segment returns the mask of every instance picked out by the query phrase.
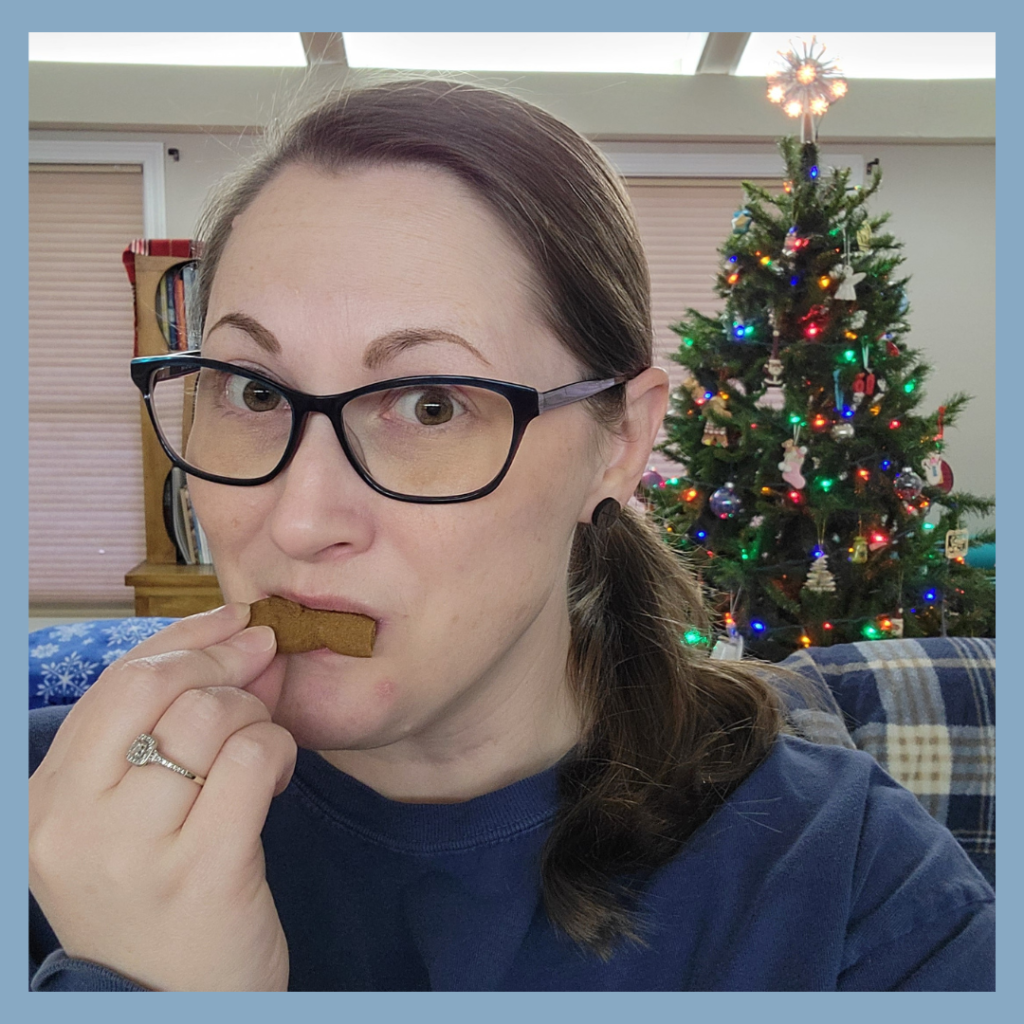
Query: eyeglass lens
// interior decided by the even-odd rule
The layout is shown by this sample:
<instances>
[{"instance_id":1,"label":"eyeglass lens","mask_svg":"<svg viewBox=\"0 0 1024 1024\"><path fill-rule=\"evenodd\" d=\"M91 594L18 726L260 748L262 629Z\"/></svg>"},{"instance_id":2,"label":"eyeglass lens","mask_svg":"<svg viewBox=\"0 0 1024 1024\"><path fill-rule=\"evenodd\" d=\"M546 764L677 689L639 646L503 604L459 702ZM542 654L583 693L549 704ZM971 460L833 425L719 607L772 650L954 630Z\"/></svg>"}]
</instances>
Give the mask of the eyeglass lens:
<instances>
[{"instance_id":1,"label":"eyeglass lens","mask_svg":"<svg viewBox=\"0 0 1024 1024\"><path fill-rule=\"evenodd\" d=\"M506 397L489 389L462 385L419 384L371 392L347 402L342 413L344 432L354 456L377 485L408 497L452 497L484 488L500 473L510 451L514 430L514 413ZM268 384L240 374L204 367L184 373L158 373L151 387L151 403L159 431L172 450L189 466L211 475L240 480L255 480L272 472L283 457L292 431L293 410L286 396Z\"/></svg>"}]
</instances>

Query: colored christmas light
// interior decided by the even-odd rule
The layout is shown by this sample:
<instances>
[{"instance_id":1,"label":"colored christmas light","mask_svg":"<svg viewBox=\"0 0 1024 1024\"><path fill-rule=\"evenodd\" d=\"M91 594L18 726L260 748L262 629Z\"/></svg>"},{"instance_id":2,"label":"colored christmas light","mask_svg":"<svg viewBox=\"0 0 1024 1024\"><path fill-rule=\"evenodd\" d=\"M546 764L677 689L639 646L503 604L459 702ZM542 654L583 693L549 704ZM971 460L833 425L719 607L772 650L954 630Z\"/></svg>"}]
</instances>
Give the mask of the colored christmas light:
<instances>
[{"instance_id":1,"label":"colored christmas light","mask_svg":"<svg viewBox=\"0 0 1024 1024\"><path fill-rule=\"evenodd\" d=\"M898 429L901 425L901 421L897 419L894 419L889 422L889 429L892 430Z\"/></svg>"},{"instance_id":2,"label":"colored christmas light","mask_svg":"<svg viewBox=\"0 0 1024 1024\"><path fill-rule=\"evenodd\" d=\"M765 623L759 620L752 620L750 624L752 630L757 633L763 633L766 629Z\"/></svg>"}]
</instances>

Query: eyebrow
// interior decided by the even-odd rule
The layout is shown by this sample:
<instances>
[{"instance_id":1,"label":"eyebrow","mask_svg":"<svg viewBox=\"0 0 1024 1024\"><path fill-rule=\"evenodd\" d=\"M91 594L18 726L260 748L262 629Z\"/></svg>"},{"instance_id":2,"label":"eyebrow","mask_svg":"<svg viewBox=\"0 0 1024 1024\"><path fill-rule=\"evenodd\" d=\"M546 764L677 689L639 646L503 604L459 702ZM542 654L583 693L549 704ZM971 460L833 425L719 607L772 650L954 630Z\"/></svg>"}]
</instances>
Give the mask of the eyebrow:
<instances>
[{"instance_id":1,"label":"eyebrow","mask_svg":"<svg viewBox=\"0 0 1024 1024\"><path fill-rule=\"evenodd\" d=\"M492 365L469 341L452 332L431 328L403 328L388 333L371 342L364 353L362 363L367 369L376 370L387 363L401 352L416 346L439 341L457 345L465 349L487 366ZM257 345L272 354L281 354L281 346L274 334L253 317L239 312L231 312L220 318L210 330L208 336L222 326L235 327L248 334Z\"/></svg>"},{"instance_id":2,"label":"eyebrow","mask_svg":"<svg viewBox=\"0 0 1024 1024\"><path fill-rule=\"evenodd\" d=\"M281 346L274 334L255 319L245 314L237 312L231 312L220 318L212 328L207 332L207 337L222 326L230 326L235 327L248 334L259 347L272 354L281 354Z\"/></svg>"},{"instance_id":3,"label":"eyebrow","mask_svg":"<svg viewBox=\"0 0 1024 1024\"><path fill-rule=\"evenodd\" d=\"M457 345L467 350L485 365L490 366L490 362L470 342L458 335L444 330L429 328L408 328L395 330L376 339L369 344L363 356L363 366L371 370L377 370L404 350L420 345L440 341Z\"/></svg>"}]
</instances>

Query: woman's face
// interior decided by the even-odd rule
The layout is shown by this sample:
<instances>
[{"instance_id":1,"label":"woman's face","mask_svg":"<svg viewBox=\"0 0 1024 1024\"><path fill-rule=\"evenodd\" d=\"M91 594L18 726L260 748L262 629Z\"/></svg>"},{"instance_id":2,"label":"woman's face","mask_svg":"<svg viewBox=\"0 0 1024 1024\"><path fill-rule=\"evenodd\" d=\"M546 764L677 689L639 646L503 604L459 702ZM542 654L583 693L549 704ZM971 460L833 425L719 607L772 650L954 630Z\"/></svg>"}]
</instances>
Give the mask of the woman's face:
<instances>
[{"instance_id":1,"label":"woman's face","mask_svg":"<svg viewBox=\"0 0 1024 1024\"><path fill-rule=\"evenodd\" d=\"M563 682L567 649L566 574L573 529L601 497L601 432L581 404L547 413L530 424L512 467L498 489L482 499L450 505L411 504L383 497L366 485L349 464L326 417L313 414L292 463L274 480L258 487L233 487L191 479L192 500L207 532L224 598L250 602L275 593L313 607L363 611L378 621L373 658L359 659L324 651L278 657L268 678L258 683L270 697L283 686L274 716L304 746L326 750L379 748L399 743L485 745L530 724L570 715ZM495 217L452 176L436 169L401 166L325 173L297 166L284 170L236 220L213 283L203 355L247 365L308 394L333 394L389 378L423 374L469 374L550 389L588 376L543 323L530 268ZM394 332L406 332L404 344L378 344ZM375 341L375 359L363 361Z\"/></svg>"}]
</instances>

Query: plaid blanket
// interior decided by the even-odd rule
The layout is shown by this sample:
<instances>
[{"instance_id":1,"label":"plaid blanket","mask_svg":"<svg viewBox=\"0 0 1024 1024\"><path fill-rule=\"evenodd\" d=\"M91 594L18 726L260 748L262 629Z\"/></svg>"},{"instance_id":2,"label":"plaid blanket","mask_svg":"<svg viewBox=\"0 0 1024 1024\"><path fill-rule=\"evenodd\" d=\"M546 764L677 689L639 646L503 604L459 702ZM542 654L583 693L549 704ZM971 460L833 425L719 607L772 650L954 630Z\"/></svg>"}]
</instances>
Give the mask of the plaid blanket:
<instances>
[{"instance_id":1,"label":"plaid blanket","mask_svg":"<svg viewBox=\"0 0 1024 1024\"><path fill-rule=\"evenodd\" d=\"M995 639L950 637L866 642L800 651L780 663L832 693L854 745L872 755L893 778L913 793L929 812L949 829L993 886L995 882ZM813 728L799 730L825 742L843 742L827 735L813 736ZM822 729L835 731L836 726L823 725ZM794 716L800 728L800 711Z\"/></svg>"},{"instance_id":2,"label":"plaid blanket","mask_svg":"<svg viewBox=\"0 0 1024 1024\"><path fill-rule=\"evenodd\" d=\"M818 696L811 707L794 692L789 715L796 730L810 740L859 748L871 754L891 776L916 795L932 816L948 827L992 885L995 879L995 640L971 638L931 638L875 641L799 651L780 664L804 676ZM134 646L174 620L166 618L128 618L50 627L29 634L29 707L74 703L106 667Z\"/></svg>"}]
</instances>

